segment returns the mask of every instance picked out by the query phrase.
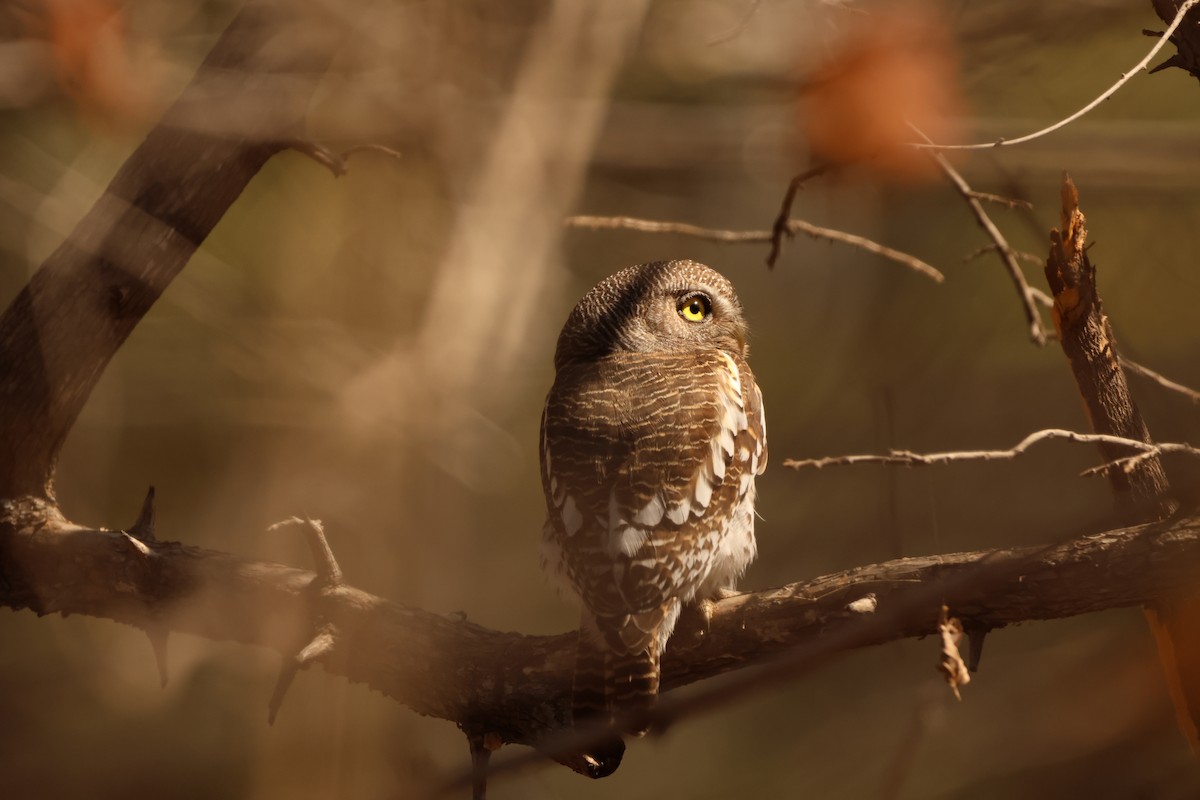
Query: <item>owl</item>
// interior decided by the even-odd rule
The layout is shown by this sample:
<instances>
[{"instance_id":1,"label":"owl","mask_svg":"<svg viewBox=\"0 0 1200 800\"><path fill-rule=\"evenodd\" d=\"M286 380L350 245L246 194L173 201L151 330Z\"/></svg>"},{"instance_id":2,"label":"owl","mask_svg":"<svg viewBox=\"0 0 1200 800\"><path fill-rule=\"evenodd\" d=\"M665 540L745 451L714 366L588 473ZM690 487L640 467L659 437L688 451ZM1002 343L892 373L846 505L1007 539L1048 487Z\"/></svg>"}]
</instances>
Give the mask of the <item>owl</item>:
<instances>
[{"instance_id":1,"label":"owl","mask_svg":"<svg viewBox=\"0 0 1200 800\"><path fill-rule=\"evenodd\" d=\"M690 261L667 261L629 267L600 282L581 299L569 316L557 342L554 383L548 394L541 423L541 473L548 514L543 537L543 566L580 598L582 607L572 694L574 720L593 715L609 720L624 713L634 718L655 704L660 683L660 658L684 604L699 603L732 588L757 553L754 532L755 477L766 467L767 451L762 395L746 360L748 328L731 282L709 267Z\"/></svg>"}]
</instances>

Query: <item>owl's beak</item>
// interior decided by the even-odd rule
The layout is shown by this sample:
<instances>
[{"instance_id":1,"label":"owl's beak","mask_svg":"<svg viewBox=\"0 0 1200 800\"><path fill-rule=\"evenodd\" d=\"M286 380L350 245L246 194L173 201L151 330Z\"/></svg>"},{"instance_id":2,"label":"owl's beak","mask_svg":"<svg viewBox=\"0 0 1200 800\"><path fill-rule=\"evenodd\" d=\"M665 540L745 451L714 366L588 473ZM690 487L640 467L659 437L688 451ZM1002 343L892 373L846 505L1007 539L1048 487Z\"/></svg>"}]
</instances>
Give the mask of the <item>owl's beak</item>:
<instances>
[{"instance_id":1,"label":"owl's beak","mask_svg":"<svg viewBox=\"0 0 1200 800\"><path fill-rule=\"evenodd\" d=\"M747 331L741 326L735 326L733 333L736 340L739 346L739 353L745 355L747 348Z\"/></svg>"}]
</instances>

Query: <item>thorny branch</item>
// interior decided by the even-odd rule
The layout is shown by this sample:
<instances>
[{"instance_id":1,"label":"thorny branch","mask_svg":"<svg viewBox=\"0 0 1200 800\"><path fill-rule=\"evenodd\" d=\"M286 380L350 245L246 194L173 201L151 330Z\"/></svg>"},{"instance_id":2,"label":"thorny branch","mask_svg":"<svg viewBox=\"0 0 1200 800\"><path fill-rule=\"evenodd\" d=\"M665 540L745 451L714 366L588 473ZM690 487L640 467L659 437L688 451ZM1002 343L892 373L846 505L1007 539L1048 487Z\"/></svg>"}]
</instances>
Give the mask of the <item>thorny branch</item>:
<instances>
[{"instance_id":1,"label":"thorny branch","mask_svg":"<svg viewBox=\"0 0 1200 800\"><path fill-rule=\"evenodd\" d=\"M1170 379L1160 373L1142 365L1122 355L1118 355L1119 362L1124 369L1131 373L1147 379L1168 390L1184 396L1194 403L1200 403L1200 392Z\"/></svg>"},{"instance_id":2,"label":"thorny branch","mask_svg":"<svg viewBox=\"0 0 1200 800\"><path fill-rule=\"evenodd\" d=\"M315 573L169 542L153 542L134 549L123 534L75 527L44 502L3 503L4 553L0 601L6 607L95 616L139 626L153 623L171 631L270 647L302 668L316 662L328 672L369 685L421 713L447 719L490 736L488 742L543 745L567 726L575 634L532 636L490 630L464 620L398 604L343 584L316 589ZM807 645L777 679L796 674L797 665L846 649L932 633L943 600L969 630L1141 604L1162 591L1200 578L1200 516L1165 524L1117 529L1051 546L909 558L865 566L771 590L738 595L715 602L710 624L680 628L665 656L663 681L668 690L743 668ZM666 723L716 706L728 688L720 682L682 698L665 697L654 719ZM321 657L304 658L303 652L318 647ZM762 676L747 672L746 682L759 683ZM318 619L339 633L327 636ZM871 604L856 603L871 594Z\"/></svg>"}]
</instances>

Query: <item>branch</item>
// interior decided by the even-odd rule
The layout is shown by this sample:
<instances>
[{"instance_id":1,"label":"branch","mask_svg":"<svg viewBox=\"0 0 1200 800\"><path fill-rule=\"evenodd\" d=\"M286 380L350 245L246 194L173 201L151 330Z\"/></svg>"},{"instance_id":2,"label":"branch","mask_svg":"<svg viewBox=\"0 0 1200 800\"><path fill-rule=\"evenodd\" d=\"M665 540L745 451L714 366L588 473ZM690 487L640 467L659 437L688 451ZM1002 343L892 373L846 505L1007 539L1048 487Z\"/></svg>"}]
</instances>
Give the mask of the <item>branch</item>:
<instances>
[{"instance_id":1,"label":"branch","mask_svg":"<svg viewBox=\"0 0 1200 800\"><path fill-rule=\"evenodd\" d=\"M490 630L455 617L439 615L383 599L344 584L313 589L322 582L311 572L170 542L151 542L134 549L123 533L76 527L45 501L5 501L0 508L0 605L40 613L83 614L138 626L154 623L167 630L273 648L291 659L320 634L317 617L341 632L326 642L319 663L327 672L364 683L424 714L451 720L491 742L538 744L567 726L575 634L532 636ZM1055 545L902 559L857 568L771 590L738 595L716 602L708 629L680 627L664 659L663 688L672 689L755 664L805 644L838 642L840 633L853 631L855 647L933 633L943 599L969 630L1142 604L1154 596L1200 579L1200 515L1165 524L1123 528ZM874 618L896 607L901 618L862 631L855 627L865 617ZM922 589L936 592L935 601L908 608L901 600ZM876 611L865 613L859 599L874 594ZM662 713L673 713L670 698L664 698Z\"/></svg>"},{"instance_id":2,"label":"branch","mask_svg":"<svg viewBox=\"0 0 1200 800\"><path fill-rule=\"evenodd\" d=\"M1178 383L1153 370L1138 363L1122 355L1118 355L1119 362L1126 371L1152 381L1161 387L1182 395L1195 403L1200 403L1200 392Z\"/></svg>"},{"instance_id":3,"label":"branch","mask_svg":"<svg viewBox=\"0 0 1200 800\"><path fill-rule=\"evenodd\" d=\"M798 192L808 180L823 175L833 166L830 161L817 164L806 171L795 176L790 180L778 213L772 225L771 246L766 262L768 267L774 266L781 251L784 236L790 234L787 228L796 196Z\"/></svg>"},{"instance_id":4,"label":"branch","mask_svg":"<svg viewBox=\"0 0 1200 800\"><path fill-rule=\"evenodd\" d=\"M1078 191L1069 176L1063 173L1061 229L1050 230L1051 243L1044 271L1053 296L1052 319L1082 397L1092 429L1098 434L1152 443L1149 431L1133 399L1117 358L1117 341L1099 294L1095 269L1088 256L1086 219L1079 207ZM1175 510L1166 473L1156 453L1147 453L1136 459L1125 459L1129 447L1100 441L1100 448L1106 462L1121 462L1122 468L1107 470L1118 512L1127 523L1163 518Z\"/></svg>"},{"instance_id":5,"label":"branch","mask_svg":"<svg viewBox=\"0 0 1200 800\"><path fill-rule=\"evenodd\" d=\"M1019 294L1029 327L1031 340L1040 346L1044 345L1047 339L1036 301L1020 267L1013 249L982 207L978 193L974 192L961 175L943 155L935 151L929 154L966 202L979 224L993 242ZM933 143L919 128L909 122L909 127L927 143Z\"/></svg>"},{"instance_id":6,"label":"branch","mask_svg":"<svg viewBox=\"0 0 1200 800\"><path fill-rule=\"evenodd\" d=\"M1089 113L1114 94L1138 73L1146 68L1151 61L1172 37L1182 22L1185 15L1199 0L1188 0L1180 6L1167 30L1163 32L1146 56L1127 72L1123 73L1120 79L1089 103L1071 115L1035 132L1012 139L1001 138L993 142L955 145L942 145L925 142L913 142L908 145L914 148L937 151L989 149L1020 144L1034 140L1060 129Z\"/></svg>"},{"instance_id":7,"label":"branch","mask_svg":"<svg viewBox=\"0 0 1200 800\"><path fill-rule=\"evenodd\" d=\"M1192 25L1180 27L1175 34L1168 37L1177 49L1177 53L1150 70L1151 74L1172 67L1179 67L1200 80L1200 27L1194 19ZM1165 22L1170 22L1179 11L1180 0L1153 0L1152 4L1159 17ZM1155 37L1165 36L1164 32L1143 30L1143 34Z\"/></svg>"},{"instance_id":8,"label":"branch","mask_svg":"<svg viewBox=\"0 0 1200 800\"><path fill-rule=\"evenodd\" d=\"M782 466L795 469L872 464L903 466L918 466L941 465L957 462L1011 460L1023 454L1035 444L1057 439L1079 443L1109 445L1113 448L1126 448L1137 451L1135 455L1116 457L1104 464L1085 470L1084 475L1095 474L1112 466L1120 466L1127 469L1144 459L1166 454L1186 454L1200 458L1200 449L1187 444L1175 443L1157 443L1104 434L1088 434L1058 429L1045 429L1028 435L1012 448L995 450L952 451L924 454L900 450L895 450L886 455L874 454L838 456L812 459L786 459Z\"/></svg>"},{"instance_id":9,"label":"branch","mask_svg":"<svg viewBox=\"0 0 1200 800\"><path fill-rule=\"evenodd\" d=\"M725 243L771 242L774 235L771 231L711 229L680 222L648 220L623 216L613 217L577 215L564 220L565 226L592 230L625 229L651 233L664 233L684 235L708 241ZM945 280L943 274L934 267L910 255L854 234L816 226L804 221L792 219L786 221L785 228L789 234L801 232L815 238L851 245L901 264L938 282Z\"/></svg>"},{"instance_id":10,"label":"branch","mask_svg":"<svg viewBox=\"0 0 1200 800\"><path fill-rule=\"evenodd\" d=\"M67 239L49 256L0 319L0 496L28 495L53 499L53 468L64 440L111 358L261 167L301 128L311 92L332 55L332 43L313 37L292 50L279 45L280 35L294 23L298 12L287 3L254 2L241 12L219 39L195 77L160 123L120 168L108 188ZM242 84L252 84L282 73L288 75L287 90L278 87L243 119L240 131L205 132L192 127L198 108L212 108L214 86L230 73L240 73Z\"/></svg>"}]
</instances>

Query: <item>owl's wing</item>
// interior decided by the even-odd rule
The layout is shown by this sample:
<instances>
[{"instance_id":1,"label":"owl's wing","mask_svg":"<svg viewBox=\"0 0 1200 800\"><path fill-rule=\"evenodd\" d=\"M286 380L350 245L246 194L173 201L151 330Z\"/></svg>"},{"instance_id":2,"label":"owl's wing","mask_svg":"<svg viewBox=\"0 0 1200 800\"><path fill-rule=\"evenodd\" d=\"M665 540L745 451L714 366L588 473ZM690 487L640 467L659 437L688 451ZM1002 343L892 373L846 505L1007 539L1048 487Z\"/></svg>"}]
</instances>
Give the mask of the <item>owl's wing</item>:
<instances>
[{"instance_id":1,"label":"owl's wing","mask_svg":"<svg viewBox=\"0 0 1200 800\"><path fill-rule=\"evenodd\" d=\"M543 476L551 524L558 533L563 559L571 578L591 610L599 615L646 615L646 619L628 629L633 640L661 625L667 599L687 593L680 583L715 544L712 538L766 463L766 442L761 397L748 366L742 359L714 350L684 355L615 353L578 378L560 375L548 399L543 422Z\"/></svg>"}]
</instances>

